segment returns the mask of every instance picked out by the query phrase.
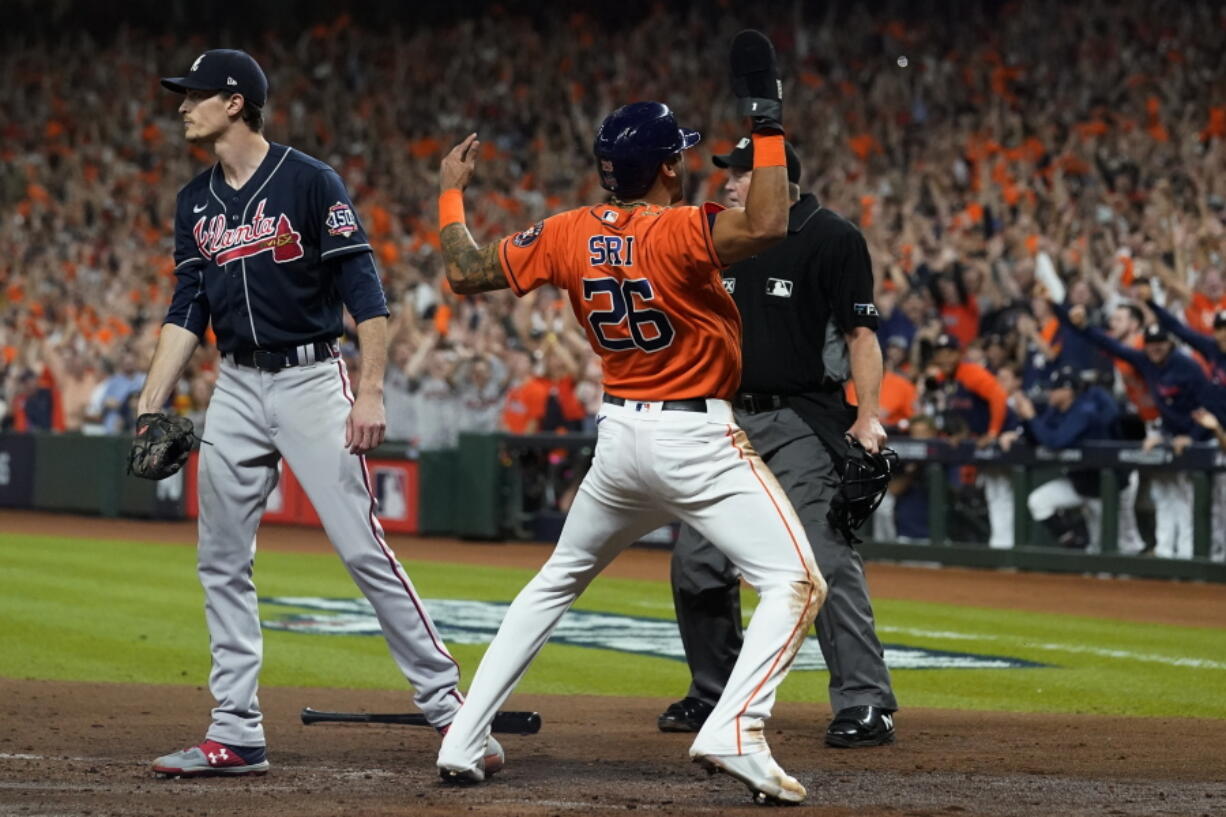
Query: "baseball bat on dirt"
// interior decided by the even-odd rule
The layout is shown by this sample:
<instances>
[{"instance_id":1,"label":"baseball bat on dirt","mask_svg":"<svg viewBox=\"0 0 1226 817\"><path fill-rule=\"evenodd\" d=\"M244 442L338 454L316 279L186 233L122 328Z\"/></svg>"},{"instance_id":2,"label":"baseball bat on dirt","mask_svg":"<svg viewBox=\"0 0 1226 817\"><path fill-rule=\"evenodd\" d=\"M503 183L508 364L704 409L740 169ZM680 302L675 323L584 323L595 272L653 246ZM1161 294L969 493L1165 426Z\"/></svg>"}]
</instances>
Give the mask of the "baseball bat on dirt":
<instances>
[{"instance_id":1,"label":"baseball bat on dirt","mask_svg":"<svg viewBox=\"0 0 1226 817\"><path fill-rule=\"evenodd\" d=\"M306 725L327 722L396 724L418 726L430 726L424 715L419 713L350 713L318 711L305 706L301 712L302 723ZM535 734L540 731L542 723L539 713L528 711L498 711L494 717L491 728L493 732L519 734Z\"/></svg>"}]
</instances>

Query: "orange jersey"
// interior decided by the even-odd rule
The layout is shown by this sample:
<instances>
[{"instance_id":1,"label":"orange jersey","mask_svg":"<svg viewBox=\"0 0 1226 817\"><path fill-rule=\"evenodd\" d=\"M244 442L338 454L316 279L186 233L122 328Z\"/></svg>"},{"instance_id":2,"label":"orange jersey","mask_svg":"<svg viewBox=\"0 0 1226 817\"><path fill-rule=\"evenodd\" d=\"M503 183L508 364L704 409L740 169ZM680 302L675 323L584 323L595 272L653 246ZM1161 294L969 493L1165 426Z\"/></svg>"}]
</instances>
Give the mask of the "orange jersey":
<instances>
[{"instance_id":1,"label":"orange jersey","mask_svg":"<svg viewBox=\"0 0 1226 817\"><path fill-rule=\"evenodd\" d=\"M1137 410L1139 418L1146 422L1151 422L1160 416L1153 398L1152 392L1144 378L1134 369L1132 365L1121 359L1114 357L1114 365L1119 372L1122 380L1126 395ZM1143 338L1139 332L1129 340L1125 341L1125 345L1138 350L1143 348Z\"/></svg>"},{"instance_id":2,"label":"orange jersey","mask_svg":"<svg viewBox=\"0 0 1226 817\"><path fill-rule=\"evenodd\" d=\"M669 207L647 206L627 210L606 204L562 212L500 242L498 251L504 273L513 291L519 296L548 283L565 290L593 349L602 357L605 389L614 396L643 401L733 397L741 376L741 320L734 302L724 287L710 229L717 205Z\"/></svg>"},{"instance_id":3,"label":"orange jersey","mask_svg":"<svg viewBox=\"0 0 1226 817\"><path fill-rule=\"evenodd\" d=\"M1213 317L1215 312L1222 309L1226 309L1226 295L1214 300L1198 291L1193 293L1189 303L1185 310L1185 317L1189 326L1196 331L1206 334L1211 334Z\"/></svg>"},{"instance_id":4,"label":"orange jersey","mask_svg":"<svg viewBox=\"0 0 1226 817\"><path fill-rule=\"evenodd\" d=\"M879 396L880 423L887 427L896 427L913 416L918 393L917 388L908 378L888 369L883 372ZM850 405L859 406L854 383L849 379L845 385L845 398Z\"/></svg>"}]
</instances>

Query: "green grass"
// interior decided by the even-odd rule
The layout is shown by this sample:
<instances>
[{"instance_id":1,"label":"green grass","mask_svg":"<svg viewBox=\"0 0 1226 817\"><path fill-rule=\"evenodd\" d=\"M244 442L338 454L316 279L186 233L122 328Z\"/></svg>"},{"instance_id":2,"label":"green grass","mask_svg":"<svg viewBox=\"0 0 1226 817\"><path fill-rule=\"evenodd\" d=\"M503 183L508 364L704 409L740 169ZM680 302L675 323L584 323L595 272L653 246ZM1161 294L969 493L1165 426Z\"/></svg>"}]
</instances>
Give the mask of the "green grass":
<instances>
[{"instance_id":1,"label":"green grass","mask_svg":"<svg viewBox=\"0 0 1226 817\"><path fill-rule=\"evenodd\" d=\"M1087 712L1139 715L1184 715L1226 718L1226 629L1191 628L877 598L875 605L883 642L1013 657L1049 665L1022 670L898 670L893 674L897 693L903 706L1016 711ZM191 548L153 544L0 534L0 677L178 684L203 684L209 668L202 592L195 577L195 552ZM680 661L549 644L518 688L524 692L675 697L686 689L689 673ZM267 632L263 684L401 689L405 686L381 638L325 636ZM257 557L256 580L261 596L357 597L358 593L335 555L263 552ZM406 567L424 597L509 601L531 576L531 571L426 562L406 562ZM601 577L579 601L577 608L656 618L673 616L668 584ZM824 672L795 672L779 692L782 700L825 702ZM485 647L456 645L451 648L470 678Z\"/></svg>"}]
</instances>

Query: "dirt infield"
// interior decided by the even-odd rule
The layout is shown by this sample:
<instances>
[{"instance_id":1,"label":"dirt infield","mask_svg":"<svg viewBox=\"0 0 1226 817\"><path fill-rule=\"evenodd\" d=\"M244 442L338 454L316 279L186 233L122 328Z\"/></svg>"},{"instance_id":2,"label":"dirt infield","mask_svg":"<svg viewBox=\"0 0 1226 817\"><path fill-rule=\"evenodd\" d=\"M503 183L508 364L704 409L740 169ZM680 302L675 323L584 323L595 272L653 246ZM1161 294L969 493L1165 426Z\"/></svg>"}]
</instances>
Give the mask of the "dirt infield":
<instances>
[{"instance_id":1,"label":"dirt infield","mask_svg":"<svg viewBox=\"0 0 1226 817\"><path fill-rule=\"evenodd\" d=\"M410 711L406 692L267 688L262 691L273 771L264 778L163 781L147 772L152 758L199 740L212 700L205 688L0 680L0 815L258 815L272 817L391 815L558 815L624 813L672 815L748 813L754 810L743 787L726 777L711 778L687 761L688 736L658 734L654 718L668 701L601 697L514 696L507 707L540 710L546 726L536 737L505 736L508 767L485 786L460 791L441 787L433 767L438 740L430 729L397 726L301 725L297 715L303 706L337 710ZM900 715L898 744L868 751L824 748L820 735L830 711L824 704L781 704L770 724L770 740L780 762L810 789L808 804L788 812L799 815L1113 815L1226 815L1226 721L967 712L907 709ZM1201 584L871 565L870 581L875 596L1201 626L1226 625L1226 587ZM185 523L143 523L0 511L0 531L191 544L195 527ZM491 545L391 537L400 558L536 567L549 552L540 545ZM620 556L609 569L611 575L665 580L667 553L635 550ZM261 532L261 548L315 551L329 548L321 532L294 528L269 528ZM3 674L22 674L0 659Z\"/></svg>"},{"instance_id":2,"label":"dirt infield","mask_svg":"<svg viewBox=\"0 0 1226 817\"><path fill-rule=\"evenodd\" d=\"M261 779L156 780L146 766L156 756L197 740L212 701L200 688L35 682L0 680L4 729L0 742L0 815L260 815L264 817L310 817L316 815L486 815L502 817L621 813L671 815L748 813L753 810L744 787L725 777L710 778L687 760L688 736L656 733L653 722L664 701L586 697L517 696L508 706L541 710L546 726L536 737L503 736L509 765L482 788L455 790L441 786L432 765L439 741L430 729L398 726L300 725L300 707L407 711L407 695L389 692L268 688L262 692L273 770ZM829 710L815 705L783 704L770 725L776 757L810 789L809 804L787 812L798 815L1168 815L1220 815L1226 812L1226 787L1219 781L1226 750L1226 723L1219 721L973 713L908 709L900 720L898 744L872 750L838 750L822 747L819 734Z\"/></svg>"}]
</instances>

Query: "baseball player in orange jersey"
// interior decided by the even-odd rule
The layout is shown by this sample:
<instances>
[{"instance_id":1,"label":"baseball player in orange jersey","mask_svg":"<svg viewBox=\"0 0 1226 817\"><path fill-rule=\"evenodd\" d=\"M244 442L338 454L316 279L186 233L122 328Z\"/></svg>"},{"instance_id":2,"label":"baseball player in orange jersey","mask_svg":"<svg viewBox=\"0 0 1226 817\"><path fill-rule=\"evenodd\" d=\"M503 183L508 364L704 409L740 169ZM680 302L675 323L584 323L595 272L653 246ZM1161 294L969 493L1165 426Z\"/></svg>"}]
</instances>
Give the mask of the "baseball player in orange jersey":
<instances>
[{"instance_id":1,"label":"baseball player in orange jersey","mask_svg":"<svg viewBox=\"0 0 1226 817\"><path fill-rule=\"evenodd\" d=\"M676 206L683 194L682 152L699 142L699 133L679 127L666 105L648 102L621 107L605 120L596 136L595 152L603 185L614 194L610 203L563 212L488 247L478 247L465 227L461 192L473 175L479 144L471 134L442 161L440 209L441 238L450 286L462 294L510 287L518 296L548 283L564 290L604 366L605 397L597 417L598 439L594 461L575 498L554 553L533 580L518 594L478 670L467 698L443 742L437 763L446 783L478 783L486 776L481 757L492 719L570 605L607 563L643 534L676 517L694 526L725 552L761 597L727 688L689 750L692 758L712 771L724 771L748 785L755 800L796 803L805 797L805 788L774 762L763 731L777 690L818 611L826 591L801 524L786 496L735 423L729 401L740 381L740 318L719 274L722 267L762 251L785 236L789 206L779 92L771 43L758 32L741 32L732 48L733 85L754 125L755 169L745 208Z\"/></svg>"}]
</instances>

